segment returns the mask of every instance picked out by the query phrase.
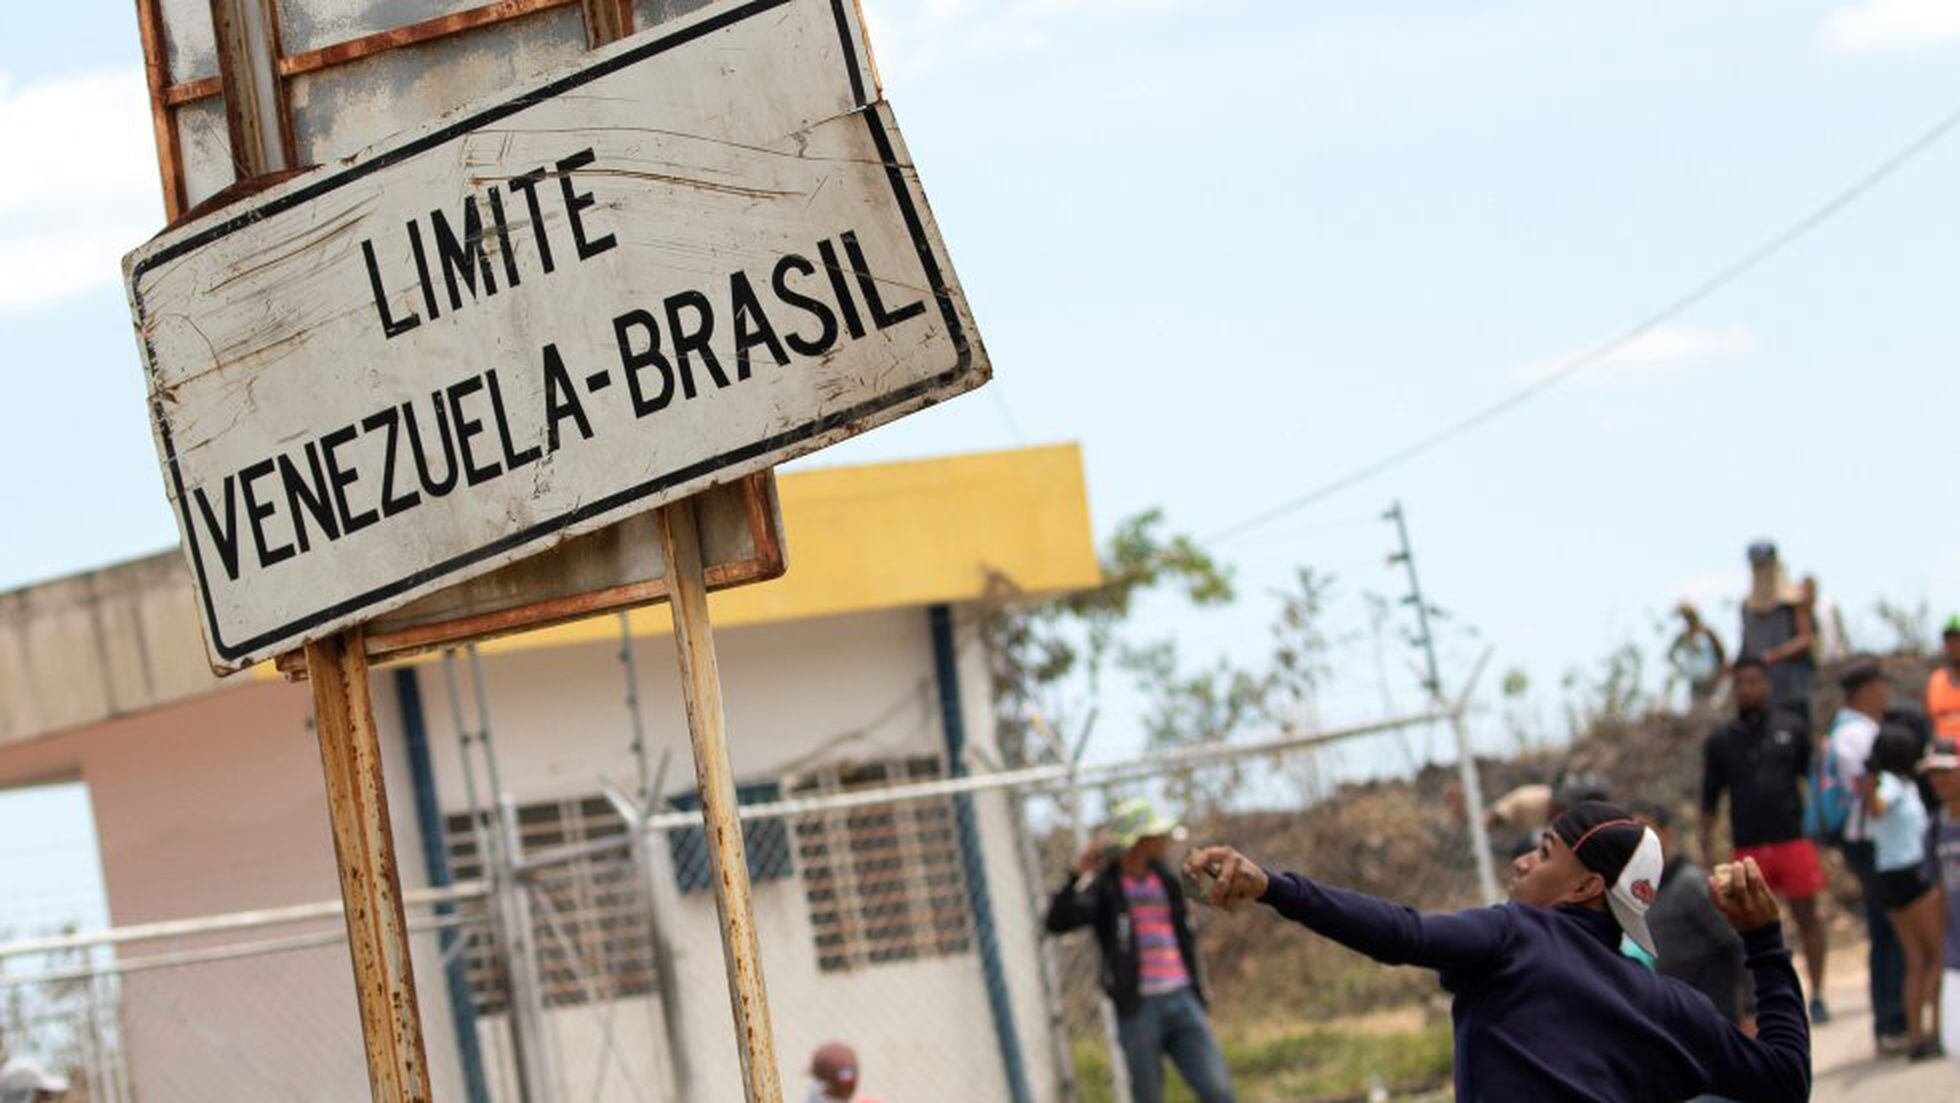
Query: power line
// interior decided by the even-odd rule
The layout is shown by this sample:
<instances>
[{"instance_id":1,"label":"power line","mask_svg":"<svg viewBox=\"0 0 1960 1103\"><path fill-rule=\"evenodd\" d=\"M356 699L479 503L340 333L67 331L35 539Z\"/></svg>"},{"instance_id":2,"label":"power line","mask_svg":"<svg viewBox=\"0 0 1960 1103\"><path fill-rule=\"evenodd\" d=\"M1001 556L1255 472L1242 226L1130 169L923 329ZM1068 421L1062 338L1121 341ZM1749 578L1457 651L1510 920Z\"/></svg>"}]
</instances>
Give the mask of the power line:
<instances>
[{"instance_id":1,"label":"power line","mask_svg":"<svg viewBox=\"0 0 1960 1103\"><path fill-rule=\"evenodd\" d=\"M1318 502L1432 450L1450 440L1514 410L1575 375L1606 360L1626 346L1682 314L1761 265L1838 214L1960 126L1960 109L1956 109L1817 207L1611 339L1567 361L1543 377L1387 455L1352 470L1305 493L1206 537L1203 542L1215 545Z\"/></svg>"}]
</instances>

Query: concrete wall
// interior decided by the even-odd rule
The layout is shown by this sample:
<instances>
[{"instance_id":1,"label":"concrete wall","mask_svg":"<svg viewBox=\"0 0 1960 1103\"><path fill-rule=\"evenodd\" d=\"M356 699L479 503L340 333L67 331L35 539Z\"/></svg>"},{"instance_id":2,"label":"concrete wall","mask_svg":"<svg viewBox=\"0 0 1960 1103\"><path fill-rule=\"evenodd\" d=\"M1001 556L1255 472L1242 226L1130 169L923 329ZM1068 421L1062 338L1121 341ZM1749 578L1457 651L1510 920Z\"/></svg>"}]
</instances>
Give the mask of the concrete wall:
<instances>
[{"instance_id":1,"label":"concrete wall","mask_svg":"<svg viewBox=\"0 0 1960 1103\"><path fill-rule=\"evenodd\" d=\"M0 594L0 746L41 734L96 723L215 689L219 684L205 661L194 595L182 556L172 551Z\"/></svg>"}]
</instances>

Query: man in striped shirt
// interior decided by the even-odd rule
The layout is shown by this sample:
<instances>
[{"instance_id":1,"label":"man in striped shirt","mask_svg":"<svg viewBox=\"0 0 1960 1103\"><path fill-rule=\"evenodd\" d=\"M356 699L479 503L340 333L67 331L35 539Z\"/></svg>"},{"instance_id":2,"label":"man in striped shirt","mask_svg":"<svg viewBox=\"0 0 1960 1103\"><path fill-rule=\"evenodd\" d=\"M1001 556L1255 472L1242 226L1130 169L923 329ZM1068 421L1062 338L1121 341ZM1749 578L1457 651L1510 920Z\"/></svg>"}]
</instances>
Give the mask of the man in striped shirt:
<instances>
[{"instance_id":1,"label":"man in striped shirt","mask_svg":"<svg viewBox=\"0 0 1960 1103\"><path fill-rule=\"evenodd\" d=\"M1053 899L1047 918L1048 931L1056 934L1093 926L1102 952L1104 987L1115 1007L1134 1103L1159 1103L1163 1097L1163 1062L1167 1056L1201 1103L1232 1103L1233 1093L1222 1054L1207 1020L1201 978L1179 878L1164 859L1178 825L1157 813L1147 801L1133 800L1116 806L1110 829L1115 845L1093 844L1078 860L1075 870Z\"/></svg>"}]
</instances>

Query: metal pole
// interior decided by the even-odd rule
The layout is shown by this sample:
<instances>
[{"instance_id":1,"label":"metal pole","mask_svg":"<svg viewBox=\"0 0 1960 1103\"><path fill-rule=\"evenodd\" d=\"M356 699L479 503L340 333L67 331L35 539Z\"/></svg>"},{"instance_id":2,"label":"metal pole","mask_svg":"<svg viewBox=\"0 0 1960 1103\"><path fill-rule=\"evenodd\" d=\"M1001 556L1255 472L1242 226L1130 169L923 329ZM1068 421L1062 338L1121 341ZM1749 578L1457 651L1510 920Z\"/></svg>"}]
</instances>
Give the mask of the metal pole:
<instances>
[{"instance_id":1,"label":"metal pole","mask_svg":"<svg viewBox=\"0 0 1960 1103\"><path fill-rule=\"evenodd\" d=\"M977 813L972 793L953 796L955 828L989 1005L1010 1097L1016 1103L1032 1103L1032 1094L1002 957L985 857L980 840ZM969 777L963 700L958 677L958 659L952 611L949 605L933 604L927 611L949 775L955 778Z\"/></svg>"},{"instance_id":2,"label":"metal pole","mask_svg":"<svg viewBox=\"0 0 1960 1103\"><path fill-rule=\"evenodd\" d=\"M638 803L641 809L650 812L657 797L652 791L652 781L644 728L644 721L638 689L636 657L629 617L624 610L618 614L620 633L620 646L617 656L622 666L625 686L625 702L628 713L631 736L630 748L634 754L638 777Z\"/></svg>"},{"instance_id":3,"label":"metal pole","mask_svg":"<svg viewBox=\"0 0 1960 1103\"><path fill-rule=\"evenodd\" d=\"M655 517L668 574L682 687L695 761L701 808L719 916L731 1003L736 1027L747 1103L781 1103L782 1096L765 984L761 969L744 842L736 810L736 793L727 747L721 691L694 504L687 499L658 509Z\"/></svg>"},{"instance_id":4,"label":"metal pole","mask_svg":"<svg viewBox=\"0 0 1960 1103\"><path fill-rule=\"evenodd\" d=\"M1449 716L1459 760L1460 781L1463 791L1467 824L1481 893L1488 903L1502 900L1485 825L1485 804L1480 780L1464 719L1464 710L1459 706ZM1429 607L1422 593L1412 548L1408 536L1404 511L1399 501L1395 501L1383 517L1395 524L1400 551L1390 559L1405 566L1411 592L1404 602L1415 607L1420 641L1426 661L1426 687L1435 705L1446 706L1429 619Z\"/></svg>"},{"instance_id":5,"label":"metal pole","mask_svg":"<svg viewBox=\"0 0 1960 1103\"><path fill-rule=\"evenodd\" d=\"M509 982L510 1014L515 1042L521 1097L529 1103L545 1103L556 1098L556 1080L545 1026L542 984L536 946L536 930L527 889L520 881L516 869L522 855L522 842L514 802L508 794L499 794L496 807L500 857L507 861L491 879L493 895L502 918Z\"/></svg>"},{"instance_id":6,"label":"metal pole","mask_svg":"<svg viewBox=\"0 0 1960 1103\"><path fill-rule=\"evenodd\" d=\"M474 647L469 649L477 710L475 734L465 722L453 648L443 653L445 683L456 730L469 817L479 863L489 891L488 913L494 944L504 955L505 983L512 1058L520 1103L545 1103L552 1098L548 1043L544 1035L535 958L519 950L530 947L534 938L527 907L519 907L524 890L517 880L518 840L503 825L494 759L488 743L487 701L479 662ZM481 747L491 787L490 802L481 801L471 749L472 742Z\"/></svg>"},{"instance_id":7,"label":"metal pole","mask_svg":"<svg viewBox=\"0 0 1960 1103\"><path fill-rule=\"evenodd\" d=\"M1060 977L1051 939L1040 939L1038 949L1044 1010L1059 1077L1060 1098L1068 1103L1079 1103L1081 1096L1070 1043L1067 1037L1065 1007L1063 1001ZM1038 850L1027 822L1030 810L1027 794L1019 789L1011 791L1015 832L1023 870L1023 879L1028 888L1035 911L1033 920L1037 925L1041 924L1047 875L1041 866Z\"/></svg>"},{"instance_id":8,"label":"metal pole","mask_svg":"<svg viewBox=\"0 0 1960 1103\"><path fill-rule=\"evenodd\" d=\"M1130 1103L1134 1099L1113 1002L1104 995L1097 1000L1100 1021L1103 1028L1105 1048L1112 1081L1113 1097L1118 1103ZM1070 772L1064 805L1069 818L1074 847L1077 855L1087 848L1091 835L1082 811L1082 793L1075 774Z\"/></svg>"},{"instance_id":9,"label":"metal pole","mask_svg":"<svg viewBox=\"0 0 1960 1103\"><path fill-rule=\"evenodd\" d=\"M412 787L427 880L432 887L448 887L454 881L448 855L445 825L439 804L418 671L404 665L392 671ZM458 951L464 937L454 928L444 927L438 935L438 950L450 1005L450 1016L462 1078L469 1103L492 1103L484 1067L476 1004L468 982L467 964ZM434 908L437 918L447 918L457 913L453 904L443 903Z\"/></svg>"},{"instance_id":10,"label":"metal pole","mask_svg":"<svg viewBox=\"0 0 1960 1103\"><path fill-rule=\"evenodd\" d=\"M652 808L634 804L615 788L608 786L604 793L631 828L631 859L645 886L647 898L647 926L655 974L656 993L659 1001L662 1036L659 1040L667 1053L671 1098L682 1103L693 1098L693 1074L682 1014L683 1006L673 945L665 929L660 871L654 852L654 834L645 826ZM659 777L664 781L666 761L664 754Z\"/></svg>"},{"instance_id":11,"label":"metal pole","mask_svg":"<svg viewBox=\"0 0 1960 1103\"><path fill-rule=\"evenodd\" d=\"M665 782L667 759L664 753L657 781L652 771L638 686L636 655L629 615L623 610L617 615L621 642L617 655L622 666L633 753L638 777L637 803L627 803L622 795L608 789L607 796L632 827L631 861L646 890L648 927L662 1027L661 1043L666 1053L671 1099L687 1100L692 1094L692 1070L681 1018L681 1005L672 946L666 935L660 913L663 905L657 898L658 880L646 819L652 814Z\"/></svg>"},{"instance_id":12,"label":"metal pole","mask_svg":"<svg viewBox=\"0 0 1960 1103\"><path fill-rule=\"evenodd\" d=\"M378 1103L407 1103L431 1098L406 922L386 796L382 757L369 694L368 670L361 631L357 628L305 646L306 666L314 694L317 728L358 1002L366 1044L371 1096Z\"/></svg>"},{"instance_id":13,"label":"metal pole","mask_svg":"<svg viewBox=\"0 0 1960 1103\"><path fill-rule=\"evenodd\" d=\"M465 723L455 666L455 651L451 649L443 652L443 668L445 683L458 744L460 772L463 778L468 816L479 864L487 876L491 843L485 829L488 817L480 800L471 753L472 732Z\"/></svg>"},{"instance_id":14,"label":"metal pole","mask_svg":"<svg viewBox=\"0 0 1960 1103\"><path fill-rule=\"evenodd\" d=\"M487 691L478 647L472 642L466 649L470 663L474 696L476 701L478 725L476 739L484 760L492 800L500 799L505 792L502 785L488 717Z\"/></svg>"},{"instance_id":15,"label":"metal pole","mask_svg":"<svg viewBox=\"0 0 1960 1103\"><path fill-rule=\"evenodd\" d=\"M1072 858L1087 849L1090 835L1082 810L1082 794L1076 760L1086 747L1086 740L1073 751L1039 712L1030 715L1030 724L1049 743L1053 756L1066 771L1061 787L1057 791L1061 807L1068 820L1073 846ZM1111 1079L1112 1097L1115 1103L1131 1103L1133 1096L1113 1003L1099 991L1096 1002Z\"/></svg>"}]
</instances>

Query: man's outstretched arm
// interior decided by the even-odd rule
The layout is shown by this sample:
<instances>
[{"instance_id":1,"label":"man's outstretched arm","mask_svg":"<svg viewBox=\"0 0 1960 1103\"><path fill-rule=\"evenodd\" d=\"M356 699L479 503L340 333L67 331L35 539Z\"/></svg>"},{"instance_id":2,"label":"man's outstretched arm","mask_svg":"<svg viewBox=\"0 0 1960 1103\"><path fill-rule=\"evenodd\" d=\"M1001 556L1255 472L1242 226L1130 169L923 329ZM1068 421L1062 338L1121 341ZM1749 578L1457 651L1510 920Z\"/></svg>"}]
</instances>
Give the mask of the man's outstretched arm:
<instances>
[{"instance_id":1,"label":"man's outstretched arm","mask_svg":"<svg viewBox=\"0 0 1960 1103\"><path fill-rule=\"evenodd\" d=\"M1266 870L1229 847L1214 847L1195 850L1187 860L1189 872L1216 877L1211 902L1228 910L1247 899L1267 904L1280 914L1358 952L1387 964L1408 964L1441 970L1459 971L1481 969L1500 953L1510 933L1509 913L1497 908L1482 908L1453 913L1424 915L1406 906L1323 884L1297 874Z\"/></svg>"}]
</instances>

